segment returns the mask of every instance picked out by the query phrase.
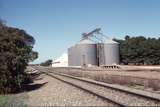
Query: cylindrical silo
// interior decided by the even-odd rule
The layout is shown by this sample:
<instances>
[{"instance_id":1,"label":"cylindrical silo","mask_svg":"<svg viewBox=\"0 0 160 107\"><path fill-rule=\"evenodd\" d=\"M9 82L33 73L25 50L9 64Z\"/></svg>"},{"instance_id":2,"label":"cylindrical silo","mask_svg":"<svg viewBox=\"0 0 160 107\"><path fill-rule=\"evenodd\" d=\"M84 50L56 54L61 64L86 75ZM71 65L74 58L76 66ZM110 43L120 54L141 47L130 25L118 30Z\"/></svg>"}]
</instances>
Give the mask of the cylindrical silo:
<instances>
[{"instance_id":1,"label":"cylindrical silo","mask_svg":"<svg viewBox=\"0 0 160 107\"><path fill-rule=\"evenodd\" d=\"M74 61L75 57L74 54L75 56L74 51L74 46L70 46L72 47L68 48L68 64L69 66L73 66L75 64Z\"/></svg>"},{"instance_id":2,"label":"cylindrical silo","mask_svg":"<svg viewBox=\"0 0 160 107\"><path fill-rule=\"evenodd\" d=\"M119 44L116 42L110 39L106 39L101 43L97 44L98 56L99 61L99 65L102 66L110 65L119 64Z\"/></svg>"},{"instance_id":3,"label":"cylindrical silo","mask_svg":"<svg viewBox=\"0 0 160 107\"><path fill-rule=\"evenodd\" d=\"M80 41L74 46L69 48L68 50L68 54L69 56L68 55L69 66L76 66L91 65L97 65L96 54L96 44L89 40L89 39L85 39Z\"/></svg>"}]
</instances>

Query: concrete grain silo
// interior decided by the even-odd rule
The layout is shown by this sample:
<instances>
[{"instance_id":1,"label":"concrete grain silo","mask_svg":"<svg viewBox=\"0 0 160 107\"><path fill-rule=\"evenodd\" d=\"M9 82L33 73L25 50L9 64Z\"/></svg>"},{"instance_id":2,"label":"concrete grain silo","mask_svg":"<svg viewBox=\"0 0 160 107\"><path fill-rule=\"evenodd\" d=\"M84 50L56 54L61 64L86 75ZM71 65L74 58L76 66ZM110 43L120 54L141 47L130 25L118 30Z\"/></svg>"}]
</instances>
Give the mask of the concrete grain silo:
<instances>
[{"instance_id":1,"label":"concrete grain silo","mask_svg":"<svg viewBox=\"0 0 160 107\"><path fill-rule=\"evenodd\" d=\"M69 48L68 51L68 53L69 57L68 55L69 66L77 66L92 65L97 65L96 52L96 44L91 41L88 39L84 39L80 41L76 44L75 45L75 46Z\"/></svg>"},{"instance_id":2,"label":"concrete grain silo","mask_svg":"<svg viewBox=\"0 0 160 107\"><path fill-rule=\"evenodd\" d=\"M99 64L97 65L101 66L105 66L110 65L119 64L119 44L116 42L110 39L104 39L102 43L98 43L97 46L97 57Z\"/></svg>"}]
</instances>

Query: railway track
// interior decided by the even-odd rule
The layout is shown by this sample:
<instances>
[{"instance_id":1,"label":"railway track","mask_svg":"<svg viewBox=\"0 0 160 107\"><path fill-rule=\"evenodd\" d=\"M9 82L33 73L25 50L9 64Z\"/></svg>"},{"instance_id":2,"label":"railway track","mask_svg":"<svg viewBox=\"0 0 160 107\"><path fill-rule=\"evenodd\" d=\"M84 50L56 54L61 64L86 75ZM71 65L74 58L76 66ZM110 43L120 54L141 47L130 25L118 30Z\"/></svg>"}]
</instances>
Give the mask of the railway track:
<instances>
[{"instance_id":1,"label":"railway track","mask_svg":"<svg viewBox=\"0 0 160 107\"><path fill-rule=\"evenodd\" d=\"M108 85L104 83L95 81L82 78L72 76L56 72L53 72L52 70L41 68L35 68L38 70L43 73L66 83L81 89L101 98L104 100L106 100L113 103L114 107L115 105L120 106L160 106L160 96L155 94L153 96L146 92L146 93L134 92L136 91L129 90L122 88L113 86L108 84Z\"/></svg>"}]
</instances>

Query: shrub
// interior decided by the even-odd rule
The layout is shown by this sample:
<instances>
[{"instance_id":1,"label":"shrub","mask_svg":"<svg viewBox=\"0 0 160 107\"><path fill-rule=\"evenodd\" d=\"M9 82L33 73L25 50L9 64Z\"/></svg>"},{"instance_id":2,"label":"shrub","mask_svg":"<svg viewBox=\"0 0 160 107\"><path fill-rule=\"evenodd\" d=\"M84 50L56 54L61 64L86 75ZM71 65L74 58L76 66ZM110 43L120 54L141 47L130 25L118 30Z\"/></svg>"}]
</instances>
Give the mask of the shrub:
<instances>
[{"instance_id":1,"label":"shrub","mask_svg":"<svg viewBox=\"0 0 160 107\"><path fill-rule=\"evenodd\" d=\"M28 62L33 60L37 58L38 57L38 53L37 52L33 52L32 49L35 42L34 38L28 34L23 30L17 29L18 28L9 27L4 24L0 21L0 93L6 93L15 92L19 91L22 87L22 84L25 83L29 82L29 77L25 71L26 67L28 64Z\"/></svg>"}]
</instances>

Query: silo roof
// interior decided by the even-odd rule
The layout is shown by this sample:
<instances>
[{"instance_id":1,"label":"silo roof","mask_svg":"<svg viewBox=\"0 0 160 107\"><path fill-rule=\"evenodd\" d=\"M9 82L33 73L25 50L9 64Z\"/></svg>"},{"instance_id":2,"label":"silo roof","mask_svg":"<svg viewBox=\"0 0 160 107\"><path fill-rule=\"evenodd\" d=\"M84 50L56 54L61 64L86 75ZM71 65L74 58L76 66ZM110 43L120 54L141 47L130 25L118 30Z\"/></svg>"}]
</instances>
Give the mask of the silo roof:
<instances>
[{"instance_id":1,"label":"silo roof","mask_svg":"<svg viewBox=\"0 0 160 107\"><path fill-rule=\"evenodd\" d=\"M84 40L80 40L77 44L96 44L94 42L88 39L82 39Z\"/></svg>"},{"instance_id":2,"label":"silo roof","mask_svg":"<svg viewBox=\"0 0 160 107\"><path fill-rule=\"evenodd\" d=\"M104 39L102 42L106 44L117 44L119 43L111 39Z\"/></svg>"}]
</instances>

